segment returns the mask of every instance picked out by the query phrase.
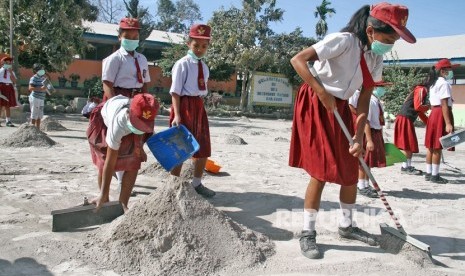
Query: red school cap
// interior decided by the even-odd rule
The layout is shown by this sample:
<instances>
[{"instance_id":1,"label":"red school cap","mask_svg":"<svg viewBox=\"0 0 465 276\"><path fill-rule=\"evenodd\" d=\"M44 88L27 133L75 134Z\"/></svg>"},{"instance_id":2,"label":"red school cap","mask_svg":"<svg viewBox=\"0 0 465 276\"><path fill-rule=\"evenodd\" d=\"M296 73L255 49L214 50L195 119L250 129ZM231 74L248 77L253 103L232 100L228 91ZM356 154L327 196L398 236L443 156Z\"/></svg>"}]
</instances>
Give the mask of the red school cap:
<instances>
[{"instance_id":1,"label":"red school cap","mask_svg":"<svg viewBox=\"0 0 465 276\"><path fill-rule=\"evenodd\" d=\"M135 30L139 30L141 29L140 27L139 20L136 18L128 18L126 17L121 19L119 24L119 28L125 30L129 30L133 29Z\"/></svg>"},{"instance_id":2,"label":"red school cap","mask_svg":"<svg viewBox=\"0 0 465 276\"><path fill-rule=\"evenodd\" d=\"M154 126L154 120L159 108L159 104L155 98L151 95L147 93L142 93L136 95L131 101L129 111L129 119L132 125L137 129L146 133L152 133Z\"/></svg>"},{"instance_id":3,"label":"red school cap","mask_svg":"<svg viewBox=\"0 0 465 276\"><path fill-rule=\"evenodd\" d=\"M189 37L192 38L201 39L205 39L210 40L211 38L211 27L207 25L201 24L194 24L196 25L192 25L189 32Z\"/></svg>"},{"instance_id":4,"label":"red school cap","mask_svg":"<svg viewBox=\"0 0 465 276\"><path fill-rule=\"evenodd\" d=\"M9 56L6 56L4 57L0 60L2 63L6 61L13 61L13 58Z\"/></svg>"},{"instance_id":5,"label":"red school cap","mask_svg":"<svg viewBox=\"0 0 465 276\"><path fill-rule=\"evenodd\" d=\"M408 9L406 6L400 5L391 4L386 2L383 2L372 6L371 7L370 15L375 18L389 25L406 41L410 43L415 43L416 39L412 33L406 28L408 17Z\"/></svg>"},{"instance_id":6,"label":"red school cap","mask_svg":"<svg viewBox=\"0 0 465 276\"><path fill-rule=\"evenodd\" d=\"M445 68L455 68L461 65L459 64L451 64L450 60L448 59L440 59L435 65L435 69L438 70Z\"/></svg>"}]
</instances>

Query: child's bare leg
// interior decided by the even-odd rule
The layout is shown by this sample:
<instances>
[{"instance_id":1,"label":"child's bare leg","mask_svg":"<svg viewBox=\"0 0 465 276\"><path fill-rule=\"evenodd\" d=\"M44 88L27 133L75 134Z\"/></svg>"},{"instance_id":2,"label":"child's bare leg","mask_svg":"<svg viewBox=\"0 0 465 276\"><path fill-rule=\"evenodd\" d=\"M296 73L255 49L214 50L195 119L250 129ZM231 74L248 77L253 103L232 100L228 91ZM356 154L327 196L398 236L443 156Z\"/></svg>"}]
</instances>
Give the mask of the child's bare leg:
<instances>
[{"instance_id":1,"label":"child's bare leg","mask_svg":"<svg viewBox=\"0 0 465 276\"><path fill-rule=\"evenodd\" d=\"M194 160L194 177L201 178L203 174L207 160L207 158L197 158L195 159Z\"/></svg>"},{"instance_id":2,"label":"child's bare leg","mask_svg":"<svg viewBox=\"0 0 465 276\"><path fill-rule=\"evenodd\" d=\"M135 183L137 176L138 170L134 171L125 171L125 172L123 176L123 182L119 199L123 207L125 214L128 210L128 202Z\"/></svg>"},{"instance_id":3,"label":"child's bare leg","mask_svg":"<svg viewBox=\"0 0 465 276\"><path fill-rule=\"evenodd\" d=\"M182 164L180 164L180 165L176 167L172 170L171 170L170 174L172 175L177 176L179 177L181 172L182 166Z\"/></svg>"},{"instance_id":4,"label":"child's bare leg","mask_svg":"<svg viewBox=\"0 0 465 276\"><path fill-rule=\"evenodd\" d=\"M305 196L304 205L304 209L311 210L319 210L321 199L322 192L324 188L325 184L325 182L317 180L317 179L312 177L307 187Z\"/></svg>"}]
</instances>

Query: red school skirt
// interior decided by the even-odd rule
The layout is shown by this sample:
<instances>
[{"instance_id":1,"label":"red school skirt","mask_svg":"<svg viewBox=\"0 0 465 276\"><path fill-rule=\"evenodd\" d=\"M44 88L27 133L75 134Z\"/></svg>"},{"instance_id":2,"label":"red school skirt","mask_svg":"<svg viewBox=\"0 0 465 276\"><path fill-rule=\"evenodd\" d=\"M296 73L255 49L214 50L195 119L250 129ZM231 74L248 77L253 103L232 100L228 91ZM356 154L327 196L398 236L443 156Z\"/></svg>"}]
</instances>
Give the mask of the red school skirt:
<instances>
[{"instance_id":1,"label":"red school skirt","mask_svg":"<svg viewBox=\"0 0 465 276\"><path fill-rule=\"evenodd\" d=\"M201 148L192 156L195 158L206 158L211 156L211 144L210 139L209 124L207 114L204 105L203 98L196 96L181 96L180 99L180 110L181 122L193 135L199 144ZM172 105L169 122L171 127L174 117L174 108Z\"/></svg>"},{"instance_id":2,"label":"red school skirt","mask_svg":"<svg viewBox=\"0 0 465 276\"><path fill-rule=\"evenodd\" d=\"M417 136L416 135L414 123L406 117L401 115L397 115L395 120L394 135L394 143L396 147L402 150L409 151L413 153L417 153L419 152Z\"/></svg>"},{"instance_id":3,"label":"red school skirt","mask_svg":"<svg viewBox=\"0 0 465 276\"><path fill-rule=\"evenodd\" d=\"M357 183L358 175L358 159L352 156L349 152L349 143L338 123L333 113L328 112L311 88L308 84L303 84L299 90L296 97L290 149L289 164L292 167L296 167L304 169L310 176L320 181L336 183L345 186L350 186ZM352 136L354 131L352 116L347 101L336 98L337 109Z\"/></svg>"},{"instance_id":4,"label":"red school skirt","mask_svg":"<svg viewBox=\"0 0 465 276\"><path fill-rule=\"evenodd\" d=\"M426 127L425 140L425 147L429 149L437 150L438 149L442 149L442 147L439 140L442 136L447 135L445 128L446 125L444 120L441 106L433 106L431 109L431 113L428 119ZM449 115L451 119L453 126L454 124L453 115L450 107L449 110ZM450 151L454 151L456 149L451 147Z\"/></svg>"},{"instance_id":5,"label":"red school skirt","mask_svg":"<svg viewBox=\"0 0 465 276\"><path fill-rule=\"evenodd\" d=\"M372 139L374 146L374 150L372 151L366 151L364 158L364 160L368 167L372 168L376 167L380 168L382 167L386 167L386 155L384 145L384 141L383 136L382 129L375 129L371 128L371 133ZM366 141L364 144L366 150Z\"/></svg>"},{"instance_id":6,"label":"red school skirt","mask_svg":"<svg viewBox=\"0 0 465 276\"><path fill-rule=\"evenodd\" d=\"M12 84L0 83L0 93L8 99L8 101L4 100L5 99L0 98L0 106L9 107L14 107L18 106L14 88Z\"/></svg>"}]
</instances>

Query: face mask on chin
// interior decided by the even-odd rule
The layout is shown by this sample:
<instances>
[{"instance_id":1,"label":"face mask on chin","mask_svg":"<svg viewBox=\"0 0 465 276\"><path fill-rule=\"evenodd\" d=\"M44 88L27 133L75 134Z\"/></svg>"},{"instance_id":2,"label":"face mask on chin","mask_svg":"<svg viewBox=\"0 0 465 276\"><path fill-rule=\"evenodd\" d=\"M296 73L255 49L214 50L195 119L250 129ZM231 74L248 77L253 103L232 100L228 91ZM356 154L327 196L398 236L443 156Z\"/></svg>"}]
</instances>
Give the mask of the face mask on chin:
<instances>
[{"instance_id":1,"label":"face mask on chin","mask_svg":"<svg viewBox=\"0 0 465 276\"><path fill-rule=\"evenodd\" d=\"M451 70L449 71L448 72L448 73L445 77L446 80L450 80L453 79L454 75L452 70Z\"/></svg>"}]
</instances>

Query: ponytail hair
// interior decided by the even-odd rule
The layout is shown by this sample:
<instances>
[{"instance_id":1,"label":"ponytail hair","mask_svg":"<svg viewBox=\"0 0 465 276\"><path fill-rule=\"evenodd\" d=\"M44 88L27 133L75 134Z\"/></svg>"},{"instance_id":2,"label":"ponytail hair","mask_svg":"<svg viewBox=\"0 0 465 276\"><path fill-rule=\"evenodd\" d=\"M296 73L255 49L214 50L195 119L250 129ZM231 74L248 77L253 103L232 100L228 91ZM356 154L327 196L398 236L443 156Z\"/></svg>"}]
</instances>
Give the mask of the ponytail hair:
<instances>
[{"instance_id":1,"label":"ponytail hair","mask_svg":"<svg viewBox=\"0 0 465 276\"><path fill-rule=\"evenodd\" d=\"M375 31L387 34L395 33L395 30L391 26L387 24L382 21L370 16L370 12L371 8L369 5L365 5L353 14L349 22L340 32L349 32L355 34L357 38L361 41L363 47L368 45L368 37L366 32L367 26L371 25Z\"/></svg>"},{"instance_id":2,"label":"ponytail hair","mask_svg":"<svg viewBox=\"0 0 465 276\"><path fill-rule=\"evenodd\" d=\"M432 66L428 74L427 80L429 87L434 86L439 76L439 70L436 70L435 66Z\"/></svg>"}]
</instances>

